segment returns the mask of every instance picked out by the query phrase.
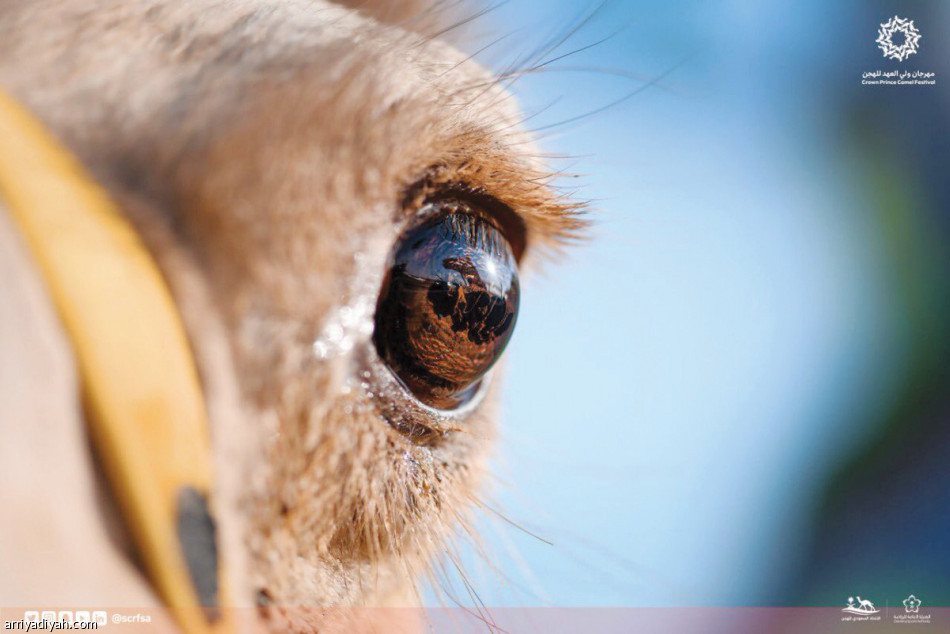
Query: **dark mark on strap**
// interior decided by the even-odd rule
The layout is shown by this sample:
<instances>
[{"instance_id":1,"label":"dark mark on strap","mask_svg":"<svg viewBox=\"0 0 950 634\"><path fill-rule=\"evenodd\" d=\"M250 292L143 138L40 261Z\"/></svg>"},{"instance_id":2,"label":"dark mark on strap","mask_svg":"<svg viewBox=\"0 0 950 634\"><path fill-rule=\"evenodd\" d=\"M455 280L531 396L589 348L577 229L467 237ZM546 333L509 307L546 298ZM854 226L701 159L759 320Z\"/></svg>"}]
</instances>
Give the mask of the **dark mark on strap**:
<instances>
[{"instance_id":1,"label":"dark mark on strap","mask_svg":"<svg viewBox=\"0 0 950 634\"><path fill-rule=\"evenodd\" d=\"M203 493L191 487L183 487L179 489L177 501L178 536L192 580L202 606L209 608L218 608L218 558L215 523L209 511L207 499ZM216 609L206 610L206 617L212 622L218 618L220 612Z\"/></svg>"}]
</instances>

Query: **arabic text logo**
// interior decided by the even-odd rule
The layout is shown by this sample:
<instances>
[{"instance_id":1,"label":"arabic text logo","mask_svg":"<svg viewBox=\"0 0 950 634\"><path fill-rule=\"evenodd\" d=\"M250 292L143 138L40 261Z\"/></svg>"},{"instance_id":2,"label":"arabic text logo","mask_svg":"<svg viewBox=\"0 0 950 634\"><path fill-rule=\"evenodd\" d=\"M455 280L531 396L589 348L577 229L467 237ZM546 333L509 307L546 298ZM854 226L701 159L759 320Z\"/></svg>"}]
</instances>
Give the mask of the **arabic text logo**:
<instances>
[{"instance_id":1,"label":"arabic text logo","mask_svg":"<svg viewBox=\"0 0 950 634\"><path fill-rule=\"evenodd\" d=\"M870 600L864 599L857 595L855 601L855 597L849 597L847 606L841 610L845 612L858 615L867 615L879 613L879 611Z\"/></svg>"},{"instance_id":2,"label":"arabic text logo","mask_svg":"<svg viewBox=\"0 0 950 634\"><path fill-rule=\"evenodd\" d=\"M917 53L919 41L921 37L920 33L915 26L912 20L903 19L895 15L891 20L880 25L879 33L876 42L883 52L884 57L903 61L911 55Z\"/></svg>"}]
</instances>

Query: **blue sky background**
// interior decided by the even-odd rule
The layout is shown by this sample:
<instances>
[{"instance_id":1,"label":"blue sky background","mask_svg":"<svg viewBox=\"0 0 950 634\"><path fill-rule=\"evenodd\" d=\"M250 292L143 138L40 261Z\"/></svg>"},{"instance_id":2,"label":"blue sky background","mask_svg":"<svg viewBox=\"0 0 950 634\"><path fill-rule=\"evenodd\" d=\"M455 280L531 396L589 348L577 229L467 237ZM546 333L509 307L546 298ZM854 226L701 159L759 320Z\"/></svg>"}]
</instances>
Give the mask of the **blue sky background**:
<instances>
[{"instance_id":1,"label":"blue sky background","mask_svg":"<svg viewBox=\"0 0 950 634\"><path fill-rule=\"evenodd\" d=\"M480 519L478 531L493 565L469 546L462 556L470 580L485 605L633 606L754 605L774 601L805 547L807 514L834 467L867 443L867 423L896 399L897 379L906 368L907 326L890 301L897 282L889 273L882 230L871 218L863 178L841 144L840 93L860 89L860 72L885 67L874 42L879 24L904 6L828 3L674 2L609 2L551 58L611 36L608 41L559 61L513 85L546 152L572 156L554 164L582 177L561 183L595 204L593 241L523 283L522 310L508 356L494 500L506 517L553 544L548 544L493 516ZM477 57L496 69L548 42L591 10L593 5L562 0L510 0L477 23L483 43L513 33ZM555 125L618 100L660 75L660 80L617 106L565 126ZM453 592L465 604L473 601L457 583Z\"/></svg>"}]
</instances>

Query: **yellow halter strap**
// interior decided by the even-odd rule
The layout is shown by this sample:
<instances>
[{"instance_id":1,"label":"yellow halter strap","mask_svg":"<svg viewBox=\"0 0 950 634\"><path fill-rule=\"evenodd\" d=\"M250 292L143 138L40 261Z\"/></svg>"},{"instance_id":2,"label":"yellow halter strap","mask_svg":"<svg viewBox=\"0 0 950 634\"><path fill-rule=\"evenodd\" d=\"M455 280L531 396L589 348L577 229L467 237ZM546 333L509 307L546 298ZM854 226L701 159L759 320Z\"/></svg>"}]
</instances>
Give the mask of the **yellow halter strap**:
<instances>
[{"instance_id":1,"label":"yellow halter strap","mask_svg":"<svg viewBox=\"0 0 950 634\"><path fill-rule=\"evenodd\" d=\"M161 274L133 228L75 158L55 140L38 121L0 90L0 197L21 231L47 286L72 345L83 385L89 431L152 583L186 632L206 632L225 627L224 618L211 618L199 606L218 605L218 568L213 525L207 504L211 483L211 457L204 399L186 336L173 300Z\"/></svg>"}]
</instances>

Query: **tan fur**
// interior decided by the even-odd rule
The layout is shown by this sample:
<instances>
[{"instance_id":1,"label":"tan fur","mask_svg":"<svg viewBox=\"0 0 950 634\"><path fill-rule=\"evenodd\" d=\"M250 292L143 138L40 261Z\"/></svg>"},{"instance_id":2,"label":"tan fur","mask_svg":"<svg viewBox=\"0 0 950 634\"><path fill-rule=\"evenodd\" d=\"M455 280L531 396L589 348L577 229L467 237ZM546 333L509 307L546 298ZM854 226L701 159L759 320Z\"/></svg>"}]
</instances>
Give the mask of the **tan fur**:
<instances>
[{"instance_id":1,"label":"tan fur","mask_svg":"<svg viewBox=\"0 0 950 634\"><path fill-rule=\"evenodd\" d=\"M420 406L393 383L377 358L364 323L371 318L388 253L425 193L453 187L493 196L516 212L525 225L527 265L535 253L581 227L572 204L553 193L509 96L487 74L447 45L423 36L435 27L388 2L358 3L357 11L319 0L244 0L233 2L9 0L0 4L0 83L42 119L84 162L136 225L172 287L198 361L210 409L217 476L214 497L231 594L240 606L267 601L271 623L278 623L281 606L372 605L412 601L416 582L476 501L495 427L491 392L472 410L446 418ZM342 323L355 344L345 352L321 361L311 346L334 323ZM413 444L392 426L393 419L455 430L426 445ZM68 591L58 597L0 583L0 605L16 600L73 603ZM77 418L74 376L55 389L69 407L57 416ZM0 545L15 525L43 522L28 511L0 522ZM58 356L69 351L57 324L42 323ZM17 301L3 288L3 301ZM4 484L1 496L17 487Z\"/></svg>"}]
</instances>

